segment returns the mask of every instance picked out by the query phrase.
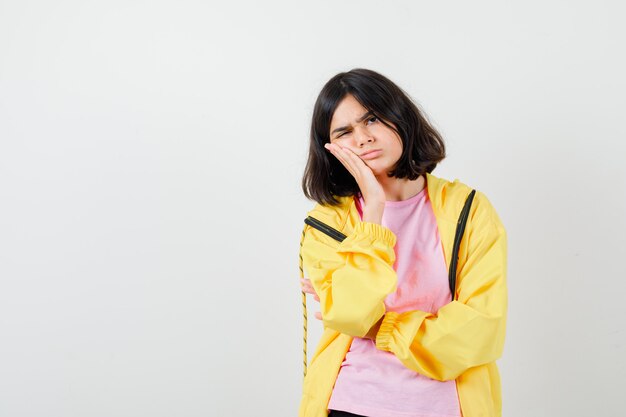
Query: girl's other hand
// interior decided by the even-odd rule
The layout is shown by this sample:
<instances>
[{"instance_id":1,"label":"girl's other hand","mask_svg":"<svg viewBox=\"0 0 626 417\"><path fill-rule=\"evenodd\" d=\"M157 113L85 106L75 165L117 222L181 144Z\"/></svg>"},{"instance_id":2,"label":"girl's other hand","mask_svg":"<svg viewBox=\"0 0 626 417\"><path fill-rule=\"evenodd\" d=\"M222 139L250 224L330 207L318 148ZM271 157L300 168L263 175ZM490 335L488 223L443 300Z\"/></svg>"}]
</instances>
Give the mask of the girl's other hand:
<instances>
[{"instance_id":1,"label":"girl's other hand","mask_svg":"<svg viewBox=\"0 0 626 417\"><path fill-rule=\"evenodd\" d=\"M355 179L363 196L365 206L364 211L368 208L375 210L379 210L382 205L382 209L386 200L386 196L383 188L377 179L372 170L358 155L348 148L342 147L336 144L327 143L323 146L328 150L339 160Z\"/></svg>"},{"instance_id":2,"label":"girl's other hand","mask_svg":"<svg viewBox=\"0 0 626 417\"><path fill-rule=\"evenodd\" d=\"M303 292L308 293L313 295L314 300L318 301L319 302L320 300L311 283L309 279L301 278L300 277L301 287ZM322 320L321 312L317 311L319 312L315 312L315 316L318 320Z\"/></svg>"}]
</instances>

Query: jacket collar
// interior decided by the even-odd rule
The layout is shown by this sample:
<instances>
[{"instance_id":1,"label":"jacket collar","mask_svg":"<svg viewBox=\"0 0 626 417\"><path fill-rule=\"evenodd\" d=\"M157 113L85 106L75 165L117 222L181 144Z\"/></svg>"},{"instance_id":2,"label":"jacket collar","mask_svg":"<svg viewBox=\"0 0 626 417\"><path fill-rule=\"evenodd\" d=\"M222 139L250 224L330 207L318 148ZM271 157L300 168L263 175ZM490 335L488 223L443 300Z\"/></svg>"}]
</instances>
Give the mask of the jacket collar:
<instances>
[{"instance_id":1,"label":"jacket collar","mask_svg":"<svg viewBox=\"0 0 626 417\"><path fill-rule=\"evenodd\" d=\"M456 222L467 196L471 192L472 188L456 179L453 182L426 172L426 185L427 191L433 210L438 221L444 220ZM348 219L359 219L355 201L355 196L338 196L337 198L341 203L337 206L328 206L317 203L314 208L306 214L313 217L341 231L344 230Z\"/></svg>"}]
</instances>

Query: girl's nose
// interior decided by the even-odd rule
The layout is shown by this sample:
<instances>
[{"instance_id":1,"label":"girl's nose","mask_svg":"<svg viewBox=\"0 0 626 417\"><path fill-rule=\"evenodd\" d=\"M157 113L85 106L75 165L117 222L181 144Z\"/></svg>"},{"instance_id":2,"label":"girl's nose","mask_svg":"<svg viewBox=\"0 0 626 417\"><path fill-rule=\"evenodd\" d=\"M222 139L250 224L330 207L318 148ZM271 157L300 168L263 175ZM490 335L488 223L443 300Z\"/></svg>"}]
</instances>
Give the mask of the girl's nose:
<instances>
[{"instance_id":1,"label":"girl's nose","mask_svg":"<svg viewBox=\"0 0 626 417\"><path fill-rule=\"evenodd\" d=\"M364 146L362 145L369 142L373 142L373 137L372 137L368 135L362 137L357 140L357 143L359 147Z\"/></svg>"},{"instance_id":2,"label":"girl's nose","mask_svg":"<svg viewBox=\"0 0 626 417\"><path fill-rule=\"evenodd\" d=\"M355 136L356 140L358 146L362 146L365 143L371 142L374 140L373 136L369 134L370 133L364 130L360 130L359 132L355 132Z\"/></svg>"}]
</instances>

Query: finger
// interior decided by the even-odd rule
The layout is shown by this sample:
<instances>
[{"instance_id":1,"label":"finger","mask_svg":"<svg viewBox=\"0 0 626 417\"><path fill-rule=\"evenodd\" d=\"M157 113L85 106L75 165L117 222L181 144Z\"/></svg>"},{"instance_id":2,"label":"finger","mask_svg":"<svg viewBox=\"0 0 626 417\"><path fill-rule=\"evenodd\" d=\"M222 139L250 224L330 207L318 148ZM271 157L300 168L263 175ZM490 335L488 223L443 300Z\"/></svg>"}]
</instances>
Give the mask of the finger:
<instances>
[{"instance_id":1,"label":"finger","mask_svg":"<svg viewBox=\"0 0 626 417\"><path fill-rule=\"evenodd\" d=\"M337 146L337 153L341 159L343 164L355 179L358 179L360 174L360 170L357 163L353 157L354 154L347 148Z\"/></svg>"},{"instance_id":2,"label":"finger","mask_svg":"<svg viewBox=\"0 0 626 417\"><path fill-rule=\"evenodd\" d=\"M310 281L301 278L300 280L301 286L302 287L304 288L311 287Z\"/></svg>"},{"instance_id":3,"label":"finger","mask_svg":"<svg viewBox=\"0 0 626 417\"><path fill-rule=\"evenodd\" d=\"M301 287L302 291L313 294L315 293L314 289L311 284L304 283L300 285L302 286Z\"/></svg>"},{"instance_id":4,"label":"finger","mask_svg":"<svg viewBox=\"0 0 626 417\"><path fill-rule=\"evenodd\" d=\"M336 150L335 154L340 161L355 179L361 189L363 186L362 181L369 175L373 175L371 169L357 154L348 148L341 147L332 143L332 147Z\"/></svg>"},{"instance_id":5,"label":"finger","mask_svg":"<svg viewBox=\"0 0 626 417\"><path fill-rule=\"evenodd\" d=\"M319 295L318 297L317 293L308 279L304 279L300 278L301 284L301 288L303 292L313 295L314 300L319 302L320 300Z\"/></svg>"},{"instance_id":6,"label":"finger","mask_svg":"<svg viewBox=\"0 0 626 417\"><path fill-rule=\"evenodd\" d=\"M367 169L371 170L365 163L361 158L361 157L354 152L348 148L343 148L344 153L346 157L351 163L353 170L359 175L363 175L363 170Z\"/></svg>"},{"instance_id":7,"label":"finger","mask_svg":"<svg viewBox=\"0 0 626 417\"><path fill-rule=\"evenodd\" d=\"M315 289L308 288L304 288L303 287L302 292L310 294L315 296L316 294L317 293L313 290Z\"/></svg>"},{"instance_id":8,"label":"finger","mask_svg":"<svg viewBox=\"0 0 626 417\"><path fill-rule=\"evenodd\" d=\"M355 167L353 167L353 163L346 152L343 148L335 144L327 144L327 147L331 152L342 164L350 173L350 174L356 178L356 174Z\"/></svg>"},{"instance_id":9,"label":"finger","mask_svg":"<svg viewBox=\"0 0 626 417\"><path fill-rule=\"evenodd\" d=\"M314 315L316 319L321 320L322 320L322 317L321 312L315 312Z\"/></svg>"}]
</instances>

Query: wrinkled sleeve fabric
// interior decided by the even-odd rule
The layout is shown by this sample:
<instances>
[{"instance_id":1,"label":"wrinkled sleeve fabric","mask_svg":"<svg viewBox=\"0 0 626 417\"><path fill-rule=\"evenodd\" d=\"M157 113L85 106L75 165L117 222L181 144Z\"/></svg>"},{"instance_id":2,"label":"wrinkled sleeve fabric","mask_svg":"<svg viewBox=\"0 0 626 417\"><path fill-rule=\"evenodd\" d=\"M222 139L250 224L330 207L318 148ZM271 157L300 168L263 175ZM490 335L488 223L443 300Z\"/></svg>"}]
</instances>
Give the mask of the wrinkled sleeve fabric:
<instances>
[{"instance_id":1,"label":"wrinkled sleeve fabric","mask_svg":"<svg viewBox=\"0 0 626 417\"><path fill-rule=\"evenodd\" d=\"M320 299L320 308L324 326L354 337L364 337L369 330L385 313L384 299L389 294L395 291L397 286L397 275L394 269L396 236L391 230L377 223L359 222L348 236L341 242L334 241L315 228L307 227L301 250L304 268L307 272L312 285Z\"/></svg>"},{"instance_id":2,"label":"wrinkled sleeve fabric","mask_svg":"<svg viewBox=\"0 0 626 417\"><path fill-rule=\"evenodd\" d=\"M377 349L391 352L408 368L433 379L443 381L455 379L469 368L495 361L503 353L507 307L506 271L507 265L507 235L495 212L487 215L485 225L473 233L468 244L468 254L464 264L457 271L457 299L441 307L436 314L417 310L399 313L386 312L375 341Z\"/></svg>"}]
</instances>

